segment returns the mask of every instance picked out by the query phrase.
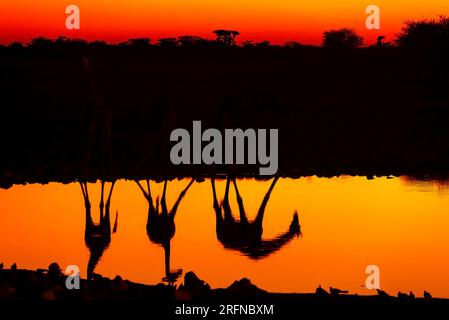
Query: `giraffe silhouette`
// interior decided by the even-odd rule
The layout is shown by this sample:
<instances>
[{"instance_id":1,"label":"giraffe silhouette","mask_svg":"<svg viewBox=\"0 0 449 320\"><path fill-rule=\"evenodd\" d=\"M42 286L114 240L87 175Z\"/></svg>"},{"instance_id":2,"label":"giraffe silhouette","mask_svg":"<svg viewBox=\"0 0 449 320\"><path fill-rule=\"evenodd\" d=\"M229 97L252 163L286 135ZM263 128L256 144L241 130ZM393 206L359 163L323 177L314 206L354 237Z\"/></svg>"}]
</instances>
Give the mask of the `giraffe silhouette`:
<instances>
[{"instance_id":1,"label":"giraffe silhouette","mask_svg":"<svg viewBox=\"0 0 449 320\"><path fill-rule=\"evenodd\" d=\"M135 181L143 193L149 205L146 229L148 237L150 241L163 247L165 255L165 276L162 280L169 283L172 286L182 274L182 269L178 269L173 271L170 268L170 258L171 240L175 233L175 216L181 201L195 180L193 178L179 195L171 210L168 210L166 202L166 198L167 180L164 181L163 191L159 208L159 195L156 199L156 205L154 202L151 194L150 181L146 180L147 189L146 191L139 181Z\"/></svg>"},{"instance_id":2,"label":"giraffe silhouette","mask_svg":"<svg viewBox=\"0 0 449 320\"><path fill-rule=\"evenodd\" d=\"M84 177L80 184L83 196L85 209L85 243L90 253L87 268L87 277L89 281L92 280L95 269L105 251L109 246L111 242L110 207L112 195L116 180L112 181L106 202L104 202L105 188L106 181L112 170L112 149L111 145L112 125L112 113L109 107L104 103L101 95L98 89L93 68L89 59L83 57L82 62L86 74L93 103L92 107L87 140L87 146L84 156ZM99 175L101 184L101 196L99 206L99 212L100 220L99 224L95 224L92 218L87 181L92 169L94 176ZM113 233L117 232L118 212L116 212Z\"/></svg>"},{"instance_id":3,"label":"giraffe silhouette","mask_svg":"<svg viewBox=\"0 0 449 320\"><path fill-rule=\"evenodd\" d=\"M88 135L87 147L85 151L84 175L87 177L90 169L98 173L104 177L111 172L112 146L112 112L106 103L104 103L103 98L98 89L95 73L90 60L84 57L82 61L89 85L90 92L93 103L91 113Z\"/></svg>"},{"instance_id":4,"label":"giraffe silhouette","mask_svg":"<svg viewBox=\"0 0 449 320\"><path fill-rule=\"evenodd\" d=\"M87 269L87 276L88 280L92 279L97 265L105 251L109 247L111 240L110 207L110 206L115 180L111 185L106 202L104 204L104 191L105 181L101 181L101 197L99 205L100 219L99 224L95 224L92 219L91 208L88 191L88 187L86 182L80 182L84 200L86 216L85 217L85 243L89 250L90 254ZM114 226L112 231L114 234L117 230L118 222L118 212L116 212Z\"/></svg>"},{"instance_id":5,"label":"giraffe silhouette","mask_svg":"<svg viewBox=\"0 0 449 320\"><path fill-rule=\"evenodd\" d=\"M244 207L243 200L238 189L236 179L227 177L225 193L222 202L218 203L215 185L215 179L211 177L211 181L213 196L213 203L216 219L216 230L217 238L225 248L239 251L251 259L258 260L266 257L278 251L293 239L301 234L297 211L295 211L289 227L285 232L272 239L268 240L262 239L263 231L263 221L266 207L273 189L278 180L278 176L274 178L260 206L255 219L251 223L248 219ZM231 180L234 186L239 210L240 220L236 220L233 215L229 202L229 191Z\"/></svg>"}]
</instances>

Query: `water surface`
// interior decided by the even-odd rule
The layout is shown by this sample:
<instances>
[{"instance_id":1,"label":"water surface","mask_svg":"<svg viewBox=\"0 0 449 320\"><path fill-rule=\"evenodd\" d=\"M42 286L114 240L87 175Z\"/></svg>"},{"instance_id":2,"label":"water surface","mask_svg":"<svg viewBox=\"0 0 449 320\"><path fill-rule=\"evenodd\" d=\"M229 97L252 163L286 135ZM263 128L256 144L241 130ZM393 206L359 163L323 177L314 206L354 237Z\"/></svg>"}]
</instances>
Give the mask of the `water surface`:
<instances>
[{"instance_id":1,"label":"water surface","mask_svg":"<svg viewBox=\"0 0 449 320\"><path fill-rule=\"evenodd\" d=\"M376 263L381 269L381 289L394 294L411 290L420 296L425 289L440 297L449 297L449 214L449 192L444 183L432 182L418 182L405 178L377 178L371 181L361 177L317 178L312 177L299 179L280 179L272 191L263 219L263 239L274 239L289 230L294 212L298 212L302 235L290 237L270 254L256 259L235 248L226 248L217 237L211 180L192 184L179 206L175 218L176 231L170 242L170 271L193 271L213 287L225 287L237 279L247 277L260 288L275 292L313 292L318 285L336 287L360 294L374 293L362 287L365 281L365 266ZM19 268L35 269L45 267L55 260L63 267L70 264L78 265L85 278L90 253L85 243L85 209L80 185L76 183L65 185L53 183L46 185L18 185L0 192L0 261L8 266L16 261ZM117 181L111 200L111 228L118 211L117 232L111 235L111 240L94 271L109 278L119 275L132 281L150 284L161 282L166 275L166 261L163 247L151 241L147 234L148 203L136 183L131 181ZM237 181L249 220L254 219L271 182L246 179ZM189 179L167 182L167 205L170 210L182 190L189 184ZM88 185L94 223L99 221L98 205L100 193L100 183ZM234 186L230 185L230 199L235 218L239 218ZM150 182L153 199L162 194L163 183ZM216 185L218 202L223 198L226 180L217 180Z\"/></svg>"}]
</instances>

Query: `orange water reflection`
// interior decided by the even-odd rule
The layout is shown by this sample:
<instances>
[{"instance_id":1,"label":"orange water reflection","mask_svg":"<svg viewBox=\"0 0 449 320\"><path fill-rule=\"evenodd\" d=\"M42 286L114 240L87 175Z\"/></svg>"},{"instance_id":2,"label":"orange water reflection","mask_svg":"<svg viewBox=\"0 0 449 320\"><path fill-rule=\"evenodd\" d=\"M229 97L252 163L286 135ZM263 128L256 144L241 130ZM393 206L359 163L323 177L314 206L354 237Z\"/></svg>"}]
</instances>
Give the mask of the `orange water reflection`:
<instances>
[{"instance_id":1,"label":"orange water reflection","mask_svg":"<svg viewBox=\"0 0 449 320\"><path fill-rule=\"evenodd\" d=\"M444 188L427 188L424 193L422 184L414 185L410 180L378 178L373 180L357 177L328 178L280 179L272 193L266 209L263 225L263 238L272 238L289 227L294 210L298 210L303 236L292 240L280 250L265 258L258 260L251 259L234 250L225 249L217 239L210 180L193 184L180 205L176 217L176 232L171 241L171 268L192 270L213 287L223 287L240 278L247 277L260 287L275 292L312 292L318 284L337 287L361 294L373 293L362 287L365 280L364 268L371 263L380 266L382 289L394 294L398 291L413 291L420 296L425 288L435 296L449 297L449 234L447 230L449 223L449 195ZM89 253L84 242L85 211L80 186L76 183L65 185L51 183L45 186L39 185L16 186L0 192L0 261L8 265L17 262L19 268L42 268L56 260L61 266L77 264L85 278ZM96 272L109 277L119 274L128 280L152 284L160 282L165 273L163 248L149 241L146 231L148 204L135 182L119 181L115 186L110 212L119 212L118 232L112 235L111 243L96 268ZM238 181L249 219L254 218L270 183L251 180ZM171 206L189 181L170 181L167 193L167 203ZM94 220L99 218L97 209L101 184L89 184ZM218 180L215 185L220 198L224 193L226 180ZM153 195L161 195L163 184L151 183ZM234 191L230 189L231 206L234 212L238 212Z\"/></svg>"}]
</instances>

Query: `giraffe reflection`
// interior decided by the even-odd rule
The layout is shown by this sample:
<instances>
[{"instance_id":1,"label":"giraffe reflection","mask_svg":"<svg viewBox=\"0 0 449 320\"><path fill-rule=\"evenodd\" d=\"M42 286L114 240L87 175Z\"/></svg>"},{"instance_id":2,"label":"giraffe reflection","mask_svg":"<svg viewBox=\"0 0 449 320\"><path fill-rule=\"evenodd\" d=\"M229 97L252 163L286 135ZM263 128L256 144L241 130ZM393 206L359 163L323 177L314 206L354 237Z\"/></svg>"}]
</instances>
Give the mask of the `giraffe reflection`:
<instances>
[{"instance_id":1,"label":"giraffe reflection","mask_svg":"<svg viewBox=\"0 0 449 320\"><path fill-rule=\"evenodd\" d=\"M86 182L80 182L84 200L86 216L85 223L85 243L90 252L90 255L87 268L87 277L90 281L93 277L95 268L106 250L109 246L111 241L110 208L111 199L115 181L112 183L105 205L104 200L104 193L105 181L101 181L101 197L99 206L100 216L100 220L99 224L94 224L91 212L91 205L89 200L88 187ZM115 222L113 229L113 233L115 233L117 229L117 224L118 212L116 212Z\"/></svg>"},{"instance_id":2,"label":"giraffe reflection","mask_svg":"<svg viewBox=\"0 0 449 320\"><path fill-rule=\"evenodd\" d=\"M83 58L83 67L86 73L90 91L92 108L90 118L87 146L84 156L84 174L83 182L80 182L84 200L86 214L85 227L85 243L90 252L90 255L87 268L87 276L90 281L93 277L95 268L106 250L109 246L111 241L110 210L110 205L115 181L112 182L106 202L104 204L104 191L106 178L111 176L113 171L112 138L112 111L109 105L105 104L102 96L98 88L94 70L89 59ZM99 206L100 212L100 220L99 224L94 224L91 213L91 205L89 199L87 180L91 174L101 177L101 197ZM117 228L117 222L118 212L116 214L113 232L115 233Z\"/></svg>"},{"instance_id":3,"label":"giraffe reflection","mask_svg":"<svg viewBox=\"0 0 449 320\"><path fill-rule=\"evenodd\" d=\"M300 236L300 228L297 211L295 211L288 230L274 238L269 240L262 239L263 229L263 220L266 207L273 189L278 180L278 177L274 178L261 204L254 221L249 222L244 208L243 200L238 189L236 179L228 177L226 183L225 195L219 206L217 198L214 177L211 180L213 195L213 205L216 216L216 232L218 240L222 243L225 248L231 249L239 251L250 258L256 260L264 258L281 249L295 237ZM229 202L229 191L231 180L234 186L239 210L240 219L239 221L234 218Z\"/></svg>"},{"instance_id":4,"label":"giraffe reflection","mask_svg":"<svg viewBox=\"0 0 449 320\"><path fill-rule=\"evenodd\" d=\"M146 230L150 241L163 247L165 255L165 276L162 280L167 282L171 285L176 282L182 273L182 268L174 271L170 270L170 244L175 232L175 217L179 204L195 180L193 178L180 194L177 200L170 211L167 209L166 198L167 180L164 181L164 186L159 209L159 195L156 199L156 206L154 203L151 193L149 180L146 180L147 190L137 181L136 182L143 193L147 201L149 206Z\"/></svg>"}]
</instances>

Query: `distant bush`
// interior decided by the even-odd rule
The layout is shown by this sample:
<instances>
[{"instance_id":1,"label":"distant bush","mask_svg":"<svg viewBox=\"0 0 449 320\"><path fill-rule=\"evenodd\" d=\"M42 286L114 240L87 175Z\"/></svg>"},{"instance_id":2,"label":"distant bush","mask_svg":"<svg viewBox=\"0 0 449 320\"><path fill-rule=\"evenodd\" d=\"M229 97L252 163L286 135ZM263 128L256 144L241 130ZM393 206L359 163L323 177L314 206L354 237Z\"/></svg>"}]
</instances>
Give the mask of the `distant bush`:
<instances>
[{"instance_id":1,"label":"distant bush","mask_svg":"<svg viewBox=\"0 0 449 320\"><path fill-rule=\"evenodd\" d=\"M211 45L213 42L209 40L197 36L187 35L183 35L185 36L180 36L177 38L177 42L179 46L186 47L199 47Z\"/></svg>"},{"instance_id":2,"label":"distant bush","mask_svg":"<svg viewBox=\"0 0 449 320\"><path fill-rule=\"evenodd\" d=\"M449 18L445 16L440 16L439 19L427 19L415 21L411 20L406 22L402 30L398 35L396 42L399 46L405 47L424 48L435 48L440 47L449 48Z\"/></svg>"},{"instance_id":3,"label":"distant bush","mask_svg":"<svg viewBox=\"0 0 449 320\"><path fill-rule=\"evenodd\" d=\"M344 48L351 49L360 47L363 43L363 38L357 34L354 30L346 28L341 28L343 29L325 31L323 34L323 47L330 48Z\"/></svg>"},{"instance_id":4,"label":"distant bush","mask_svg":"<svg viewBox=\"0 0 449 320\"><path fill-rule=\"evenodd\" d=\"M283 47L290 48L297 48L302 47L304 46L300 43L296 41L288 41L283 44Z\"/></svg>"},{"instance_id":5,"label":"distant bush","mask_svg":"<svg viewBox=\"0 0 449 320\"><path fill-rule=\"evenodd\" d=\"M177 38L171 37L167 37L169 38L164 38L158 39L157 44L162 47L174 47L178 46L178 42Z\"/></svg>"},{"instance_id":6,"label":"distant bush","mask_svg":"<svg viewBox=\"0 0 449 320\"><path fill-rule=\"evenodd\" d=\"M130 39L127 41L127 45L134 48L146 48L150 46L151 44L151 39L149 38L133 38L135 39Z\"/></svg>"},{"instance_id":7,"label":"distant bush","mask_svg":"<svg viewBox=\"0 0 449 320\"><path fill-rule=\"evenodd\" d=\"M32 39L30 43L29 42L29 47L33 48L46 49L53 47L54 43L54 41L46 37L42 37L44 36L40 37L39 37Z\"/></svg>"}]
</instances>

